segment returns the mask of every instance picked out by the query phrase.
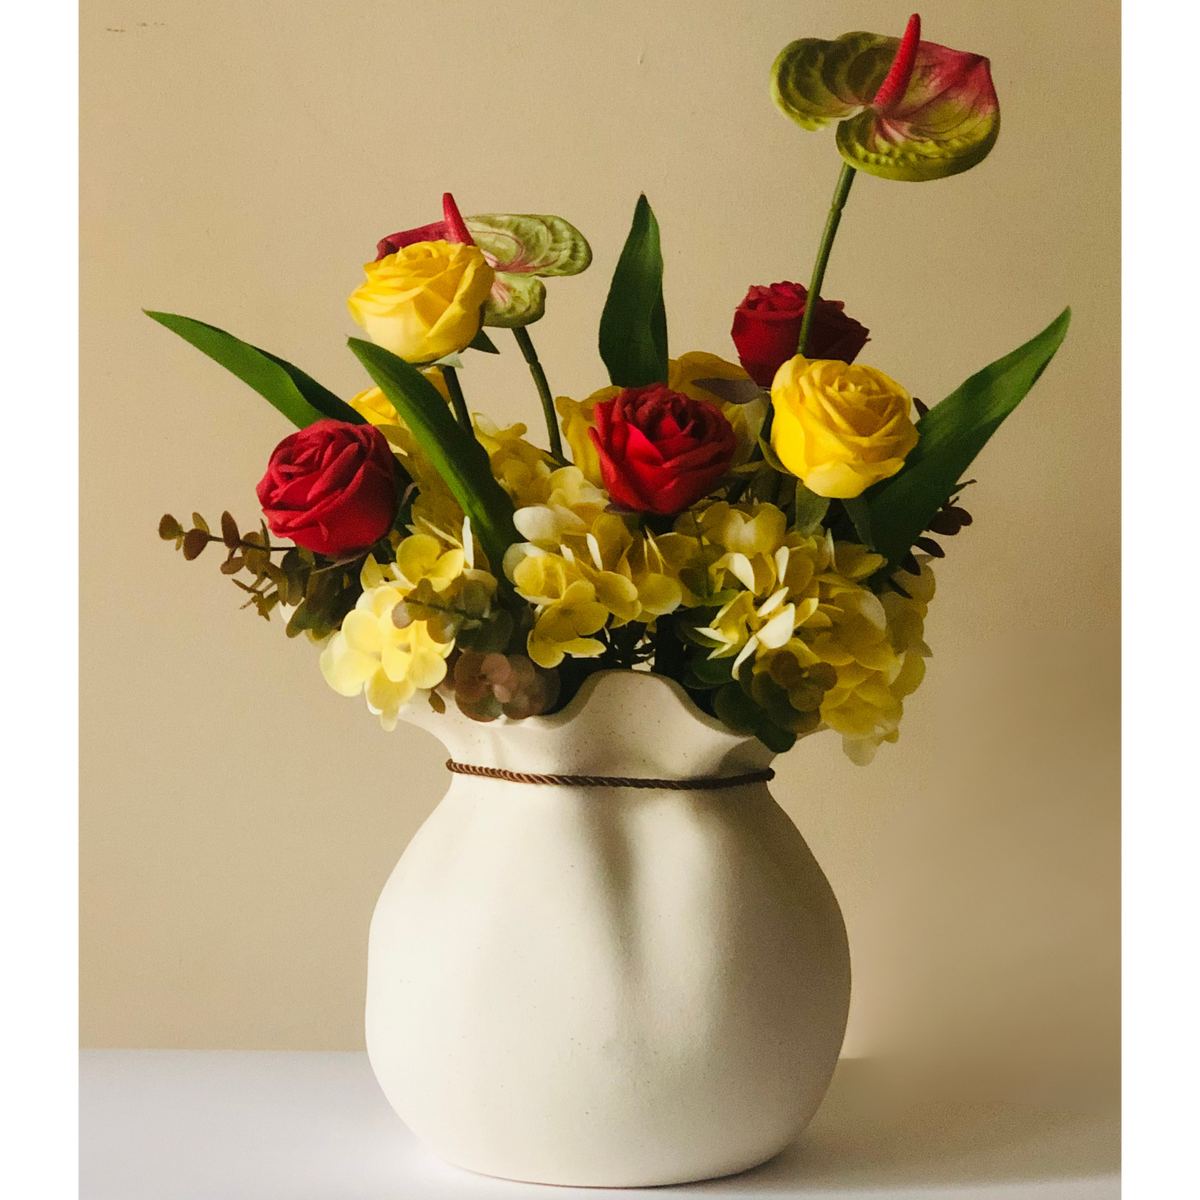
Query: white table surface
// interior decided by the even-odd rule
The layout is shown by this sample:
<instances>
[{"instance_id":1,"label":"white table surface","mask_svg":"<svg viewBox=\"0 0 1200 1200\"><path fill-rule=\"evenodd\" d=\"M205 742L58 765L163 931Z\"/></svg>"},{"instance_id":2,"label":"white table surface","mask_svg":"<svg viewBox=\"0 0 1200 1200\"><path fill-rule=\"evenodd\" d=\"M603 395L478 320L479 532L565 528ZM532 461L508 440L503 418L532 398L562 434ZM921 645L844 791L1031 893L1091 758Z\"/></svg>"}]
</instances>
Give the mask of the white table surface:
<instances>
[{"instance_id":1,"label":"white table surface","mask_svg":"<svg viewBox=\"0 0 1200 1200\"><path fill-rule=\"evenodd\" d=\"M99 1050L83 1052L81 1075L81 1200L510 1200L521 1197L629 1197L629 1190L555 1188L488 1179L443 1164L412 1136L387 1106L362 1053L324 1052ZM763 1167L728 1179L646 1191L655 1199L695 1193L707 1197L823 1197L841 1200L894 1197L946 1200L1111 1200L1119 1195L1116 1117L993 1103L873 1103L871 1077L857 1061L844 1061L819 1113L797 1143Z\"/></svg>"}]
</instances>

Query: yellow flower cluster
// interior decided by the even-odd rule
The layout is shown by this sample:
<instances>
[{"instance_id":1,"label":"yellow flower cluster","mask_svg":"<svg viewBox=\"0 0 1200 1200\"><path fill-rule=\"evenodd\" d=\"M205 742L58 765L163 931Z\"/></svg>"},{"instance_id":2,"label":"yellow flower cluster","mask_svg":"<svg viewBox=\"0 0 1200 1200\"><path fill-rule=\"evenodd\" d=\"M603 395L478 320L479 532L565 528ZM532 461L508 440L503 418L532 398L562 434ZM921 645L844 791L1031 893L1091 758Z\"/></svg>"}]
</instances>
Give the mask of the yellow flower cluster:
<instances>
[{"instance_id":1,"label":"yellow flower cluster","mask_svg":"<svg viewBox=\"0 0 1200 1200\"><path fill-rule=\"evenodd\" d=\"M452 613L462 604L469 589L487 599L495 592L496 581L489 573L472 568L471 537L465 531L460 546L449 547L428 533L415 533L398 543L396 562L383 564L368 556L361 573L363 594L321 653L320 666L327 683L342 695L353 696L365 691L368 706L388 731L395 727L400 710L420 691L428 691L443 681L447 671L446 660L454 645L453 635L429 620L414 619L399 627L395 619L396 608L418 591Z\"/></svg>"},{"instance_id":2,"label":"yellow flower cluster","mask_svg":"<svg viewBox=\"0 0 1200 1200\"><path fill-rule=\"evenodd\" d=\"M926 565L916 577L901 572L897 580L909 596L891 592L878 596L862 584L885 560L861 546L834 542L830 533L805 536L788 530L786 516L775 505L756 503L733 506L722 502L680 517L675 529L698 543L711 598L727 598L709 624L695 631L711 647L710 658L733 657L733 671L750 661L751 695L795 733L811 732L820 722L842 734L847 754L856 762L869 762L880 742L897 740L903 698L920 683L924 669L923 623L934 584ZM784 698L791 712L780 713L777 701Z\"/></svg>"},{"instance_id":3,"label":"yellow flower cluster","mask_svg":"<svg viewBox=\"0 0 1200 1200\"><path fill-rule=\"evenodd\" d=\"M620 516L606 511L608 497L574 465L551 471L523 494L513 522L526 541L510 547L504 566L519 595L535 606L535 625L528 638L528 655L538 666L556 667L566 654L592 658L604 652L604 643L593 636L608 624L616 628L634 621L649 623L678 607L685 597L677 566L689 556L678 554L677 535L668 534L658 538L647 532L631 530Z\"/></svg>"},{"instance_id":4,"label":"yellow flower cluster","mask_svg":"<svg viewBox=\"0 0 1200 1200\"><path fill-rule=\"evenodd\" d=\"M489 454L494 475L515 502L514 524L524 540L510 547L502 567L518 594L535 609L526 652L542 668L558 667L566 656L597 657L606 649L600 631L690 608L717 609L709 622L692 633L714 659L732 659L731 667L753 698L779 724L801 735L825 726L841 733L846 751L855 762L869 762L881 741L896 741L905 697L919 685L924 673L923 623L935 583L926 563L918 575L895 575L905 593L874 594L864 582L883 565L882 557L820 531L807 537L789 529L786 514L772 503L719 501L679 515L671 532L656 535L634 527L609 509L587 433L593 405L616 389L607 389L580 403L560 398L557 402L578 466L561 466L527 440L521 423L502 429L477 416L476 435ZM399 628L391 614L417 590L453 611L468 586L494 597L498 584L493 574L474 568L475 546L461 509L380 389L369 389L350 403L383 431L418 486L408 537L397 539L395 564L366 561L363 596L322 653L321 668L332 687L348 696L362 692L387 729L415 694L442 682L454 633L422 619ZM715 403L717 398L694 385L697 378L740 378L744 373L712 355L686 355L672 362L671 386ZM747 406L721 405L740 421L747 455L762 417ZM439 371L426 373L444 395Z\"/></svg>"}]
</instances>

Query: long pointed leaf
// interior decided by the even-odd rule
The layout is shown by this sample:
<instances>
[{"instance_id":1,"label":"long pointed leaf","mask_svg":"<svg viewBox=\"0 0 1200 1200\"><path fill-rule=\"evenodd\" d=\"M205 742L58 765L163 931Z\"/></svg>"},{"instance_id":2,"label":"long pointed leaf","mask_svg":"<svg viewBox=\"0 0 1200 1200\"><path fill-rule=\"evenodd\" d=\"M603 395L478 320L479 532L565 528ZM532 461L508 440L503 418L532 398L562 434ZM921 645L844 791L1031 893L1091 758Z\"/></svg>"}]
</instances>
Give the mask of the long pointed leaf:
<instances>
[{"instance_id":1,"label":"long pointed leaf","mask_svg":"<svg viewBox=\"0 0 1200 1200\"><path fill-rule=\"evenodd\" d=\"M216 327L181 315L142 310L150 317L177 334L231 372L265 398L298 427L303 428L325 417L356 424L365 419L346 403L298 368L278 357L255 347Z\"/></svg>"},{"instance_id":2,"label":"long pointed leaf","mask_svg":"<svg viewBox=\"0 0 1200 1200\"><path fill-rule=\"evenodd\" d=\"M637 203L631 228L618 262L600 322L599 349L613 384L622 387L636 387L666 382L668 377L667 325L662 286L663 264L658 223L645 196L641 195Z\"/></svg>"},{"instance_id":3,"label":"long pointed leaf","mask_svg":"<svg viewBox=\"0 0 1200 1200\"><path fill-rule=\"evenodd\" d=\"M471 521L472 529L502 587L506 586L502 566L505 550L518 538L513 522L514 503L492 474L488 456L480 444L455 421L444 399L416 368L380 346L352 337L348 345L399 413Z\"/></svg>"},{"instance_id":4,"label":"long pointed leaf","mask_svg":"<svg viewBox=\"0 0 1200 1200\"><path fill-rule=\"evenodd\" d=\"M924 416L916 425L921 438L900 472L870 497L870 528L877 551L886 556L891 567L897 566L940 508L955 492L968 467L1006 417L1012 412L1037 381L1066 336L1071 314L1069 307L1042 332L1021 347L979 371Z\"/></svg>"}]
</instances>

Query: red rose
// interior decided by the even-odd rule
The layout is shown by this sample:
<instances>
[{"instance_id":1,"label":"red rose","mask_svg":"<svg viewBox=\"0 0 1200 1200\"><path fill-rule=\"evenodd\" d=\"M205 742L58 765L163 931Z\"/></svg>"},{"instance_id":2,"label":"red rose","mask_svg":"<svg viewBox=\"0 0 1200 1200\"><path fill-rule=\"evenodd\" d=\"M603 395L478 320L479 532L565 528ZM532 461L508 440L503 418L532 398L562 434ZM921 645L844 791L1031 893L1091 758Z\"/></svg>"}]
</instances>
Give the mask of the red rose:
<instances>
[{"instance_id":1,"label":"red rose","mask_svg":"<svg viewBox=\"0 0 1200 1200\"><path fill-rule=\"evenodd\" d=\"M762 387L769 387L779 366L796 355L807 296L807 290L798 283L780 282L766 287L753 285L735 312L731 334L741 362L752 379ZM869 339L869 330L844 314L844 302L822 299L815 313L809 336L808 358L831 359L851 363Z\"/></svg>"},{"instance_id":2,"label":"red rose","mask_svg":"<svg viewBox=\"0 0 1200 1200\"><path fill-rule=\"evenodd\" d=\"M266 473L256 488L270 531L317 553L337 558L369 547L391 529L400 501L395 459L384 435L375 426L322 419L282 440L273 452Z\"/></svg>"},{"instance_id":3,"label":"red rose","mask_svg":"<svg viewBox=\"0 0 1200 1200\"><path fill-rule=\"evenodd\" d=\"M736 450L736 435L720 409L657 384L628 390L595 406L595 427L588 432L597 449L604 483L615 505L633 511L675 515L708 493L726 472Z\"/></svg>"}]
</instances>

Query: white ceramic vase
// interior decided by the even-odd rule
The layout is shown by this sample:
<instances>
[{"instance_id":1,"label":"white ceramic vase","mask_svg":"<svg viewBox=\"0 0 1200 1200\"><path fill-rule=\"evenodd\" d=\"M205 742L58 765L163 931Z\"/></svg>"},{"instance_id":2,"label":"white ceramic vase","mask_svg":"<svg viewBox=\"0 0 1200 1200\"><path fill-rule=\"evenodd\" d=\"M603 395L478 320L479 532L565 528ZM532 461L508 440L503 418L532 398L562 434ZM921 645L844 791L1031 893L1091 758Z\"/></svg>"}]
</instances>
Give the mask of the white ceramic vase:
<instances>
[{"instance_id":1,"label":"white ceramic vase","mask_svg":"<svg viewBox=\"0 0 1200 1200\"><path fill-rule=\"evenodd\" d=\"M408 846L381 894L370 929L365 1035L371 1064L387 1098L412 1131L444 1159L478 1173L525 1181L576 1186L653 1186L710 1178L745 1170L772 1157L795 1139L826 1092L842 1042L851 986L844 922L829 884L796 828L760 782L713 791L533 785L454 774L445 796ZM670 779L744 774L766 766L772 752L701 713L673 681L640 672L607 671L591 676L565 710L548 717L478 724L456 712L412 714L411 721L437 735L457 762L523 772Z\"/></svg>"}]
</instances>

